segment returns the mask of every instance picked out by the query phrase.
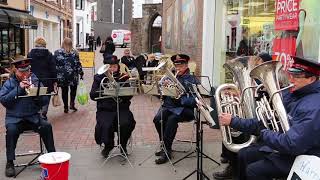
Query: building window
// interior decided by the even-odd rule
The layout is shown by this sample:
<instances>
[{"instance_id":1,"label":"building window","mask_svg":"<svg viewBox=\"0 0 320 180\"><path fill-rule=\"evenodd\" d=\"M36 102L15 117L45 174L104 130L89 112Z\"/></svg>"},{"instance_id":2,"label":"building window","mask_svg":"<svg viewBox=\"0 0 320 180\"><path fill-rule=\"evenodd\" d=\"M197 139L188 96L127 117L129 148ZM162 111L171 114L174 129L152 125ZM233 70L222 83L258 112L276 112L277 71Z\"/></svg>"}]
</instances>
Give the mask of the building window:
<instances>
[{"instance_id":1,"label":"building window","mask_svg":"<svg viewBox=\"0 0 320 180\"><path fill-rule=\"evenodd\" d=\"M85 1L86 0L76 0L76 9L80 10L84 10L84 7L85 3L84 5Z\"/></svg>"},{"instance_id":2,"label":"building window","mask_svg":"<svg viewBox=\"0 0 320 180\"><path fill-rule=\"evenodd\" d=\"M12 27L13 28L5 29L0 29L0 49L1 57L0 55L1 60L6 59L8 59L17 55L23 55L24 51L24 42L23 29Z\"/></svg>"},{"instance_id":3,"label":"building window","mask_svg":"<svg viewBox=\"0 0 320 180\"><path fill-rule=\"evenodd\" d=\"M0 0L0 4L7 4L7 0Z\"/></svg>"}]
</instances>

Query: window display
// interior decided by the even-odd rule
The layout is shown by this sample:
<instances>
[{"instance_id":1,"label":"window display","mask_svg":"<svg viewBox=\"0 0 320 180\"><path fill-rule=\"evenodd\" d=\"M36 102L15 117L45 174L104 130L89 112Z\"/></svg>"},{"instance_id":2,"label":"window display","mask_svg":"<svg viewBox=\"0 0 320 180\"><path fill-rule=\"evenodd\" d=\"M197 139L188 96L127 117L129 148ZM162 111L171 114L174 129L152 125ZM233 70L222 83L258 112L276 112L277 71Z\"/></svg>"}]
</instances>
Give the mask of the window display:
<instances>
[{"instance_id":1,"label":"window display","mask_svg":"<svg viewBox=\"0 0 320 180\"><path fill-rule=\"evenodd\" d=\"M235 57L240 56L256 55L263 52L272 55L273 59L281 61L284 65L285 70L292 64L291 56L301 56L315 60L319 60L320 26L320 11L316 9L320 4L320 0L224 0L224 7L225 11L223 16L224 22L224 30L225 34L223 42L225 57L226 61Z\"/></svg>"}]
</instances>

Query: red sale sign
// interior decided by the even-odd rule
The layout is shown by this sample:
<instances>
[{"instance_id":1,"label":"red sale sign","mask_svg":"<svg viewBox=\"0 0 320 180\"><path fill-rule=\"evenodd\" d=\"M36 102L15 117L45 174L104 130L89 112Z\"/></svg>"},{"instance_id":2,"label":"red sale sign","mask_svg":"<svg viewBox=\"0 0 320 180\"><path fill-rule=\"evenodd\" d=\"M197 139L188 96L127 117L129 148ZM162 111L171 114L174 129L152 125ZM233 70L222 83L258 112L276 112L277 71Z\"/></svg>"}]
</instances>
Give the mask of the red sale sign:
<instances>
[{"instance_id":1,"label":"red sale sign","mask_svg":"<svg viewBox=\"0 0 320 180\"><path fill-rule=\"evenodd\" d=\"M292 37L291 38L275 39L274 38L273 45L272 51L273 49L273 56L272 54L273 60L281 61L284 66L283 69L287 70L292 65L293 61L291 57L292 55L293 57L296 53L296 38Z\"/></svg>"},{"instance_id":2,"label":"red sale sign","mask_svg":"<svg viewBox=\"0 0 320 180\"><path fill-rule=\"evenodd\" d=\"M299 26L299 1L301 0L276 0L276 5L275 26L275 30L298 30Z\"/></svg>"}]
</instances>

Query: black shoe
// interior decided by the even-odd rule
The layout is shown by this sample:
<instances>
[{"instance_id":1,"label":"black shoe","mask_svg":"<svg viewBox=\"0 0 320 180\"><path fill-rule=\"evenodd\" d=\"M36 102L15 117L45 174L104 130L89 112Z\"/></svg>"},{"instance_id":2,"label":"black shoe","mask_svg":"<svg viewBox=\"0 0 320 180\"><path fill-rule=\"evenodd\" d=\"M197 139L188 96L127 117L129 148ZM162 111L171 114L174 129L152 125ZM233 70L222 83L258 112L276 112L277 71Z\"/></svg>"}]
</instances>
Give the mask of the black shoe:
<instances>
[{"instance_id":1,"label":"black shoe","mask_svg":"<svg viewBox=\"0 0 320 180\"><path fill-rule=\"evenodd\" d=\"M223 164L225 164L229 162L229 160L227 158L221 157L220 162Z\"/></svg>"},{"instance_id":2,"label":"black shoe","mask_svg":"<svg viewBox=\"0 0 320 180\"><path fill-rule=\"evenodd\" d=\"M171 151L166 152L168 153L168 157L167 156L165 152L162 153L159 158L155 160L155 163L158 164L163 164L169 161L169 159L168 158L172 159L171 158Z\"/></svg>"},{"instance_id":3,"label":"black shoe","mask_svg":"<svg viewBox=\"0 0 320 180\"><path fill-rule=\"evenodd\" d=\"M101 151L101 155L106 158L107 158L110 152L113 148L114 147L110 148L112 147L103 147L105 148Z\"/></svg>"},{"instance_id":4,"label":"black shoe","mask_svg":"<svg viewBox=\"0 0 320 180\"><path fill-rule=\"evenodd\" d=\"M66 109L65 107L64 112L64 113L68 113L68 108Z\"/></svg>"},{"instance_id":5,"label":"black shoe","mask_svg":"<svg viewBox=\"0 0 320 180\"><path fill-rule=\"evenodd\" d=\"M155 152L155 156L162 156L160 155L164 154L164 152L161 148L161 150Z\"/></svg>"},{"instance_id":6,"label":"black shoe","mask_svg":"<svg viewBox=\"0 0 320 180\"><path fill-rule=\"evenodd\" d=\"M78 109L73 106L70 106L70 109L74 111L74 112L78 110Z\"/></svg>"},{"instance_id":7,"label":"black shoe","mask_svg":"<svg viewBox=\"0 0 320 180\"><path fill-rule=\"evenodd\" d=\"M8 161L6 165L5 173L6 177L11 177L15 176L15 170L13 161Z\"/></svg>"},{"instance_id":8,"label":"black shoe","mask_svg":"<svg viewBox=\"0 0 320 180\"><path fill-rule=\"evenodd\" d=\"M232 179L232 166L230 165L228 165L225 169L219 172L217 172L213 173L213 177L216 179Z\"/></svg>"}]
</instances>

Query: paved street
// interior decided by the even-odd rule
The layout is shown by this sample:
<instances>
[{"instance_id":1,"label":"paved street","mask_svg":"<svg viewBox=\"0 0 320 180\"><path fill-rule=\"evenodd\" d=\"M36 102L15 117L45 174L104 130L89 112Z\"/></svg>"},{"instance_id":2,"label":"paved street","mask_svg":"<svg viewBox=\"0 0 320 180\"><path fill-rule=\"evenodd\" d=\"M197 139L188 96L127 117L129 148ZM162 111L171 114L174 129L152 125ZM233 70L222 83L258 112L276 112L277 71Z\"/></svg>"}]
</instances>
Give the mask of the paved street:
<instances>
[{"instance_id":1,"label":"paved street","mask_svg":"<svg viewBox=\"0 0 320 180\"><path fill-rule=\"evenodd\" d=\"M118 157L113 159L101 169L100 165L103 161L99 153L100 149L95 143L94 139L95 113L95 102L90 100L88 104L84 106L77 105L79 111L66 114L63 111L63 106L57 107L51 107L48 116L50 122L52 123L56 147L58 151L65 151L71 153L72 157L70 172L70 179L75 179L79 180L86 179L104 179L108 176L113 177L107 179L124 179L125 177L133 179L178 179L184 176L197 165L194 157L192 160L187 159L177 167L178 171L175 175L168 164L157 167L153 162L154 156L150 159L142 166L138 168L138 162L144 159L146 156L154 151L154 147L157 143L157 135L152 120L160 104L158 99L145 95L138 95L133 98L131 108L137 122L135 130L133 133L133 152L130 158L133 162L135 168L131 169L128 165L122 166L118 163ZM214 130L205 127L204 133L205 137L206 151L216 158L219 156L220 148L220 131ZM5 153L5 134L4 119L5 109L1 106L0 111L2 119L0 126L0 179L4 179ZM23 152L37 149L38 145L38 138L32 137L20 136L17 149L17 152ZM192 123L186 123L179 126L177 137L179 139L187 139L191 137L192 133ZM39 179L40 169L35 166L27 170L20 175L19 179ZM85 69L85 81L89 92L93 77L92 69ZM102 56L97 50L96 57L96 70L102 65ZM123 49L117 49L116 56L121 57ZM184 148L185 145L175 144L176 149ZM215 165L211 165L205 169L211 173L212 169ZM177 157L184 155L177 152Z\"/></svg>"}]
</instances>

